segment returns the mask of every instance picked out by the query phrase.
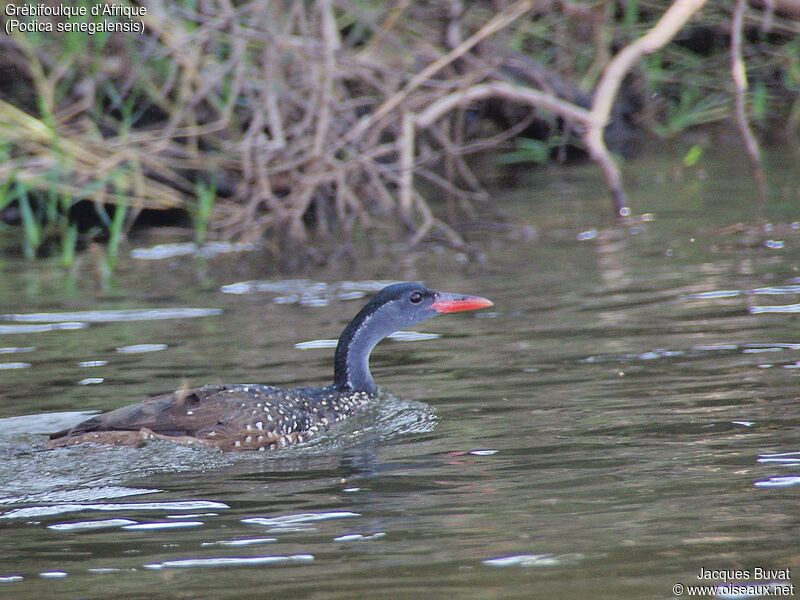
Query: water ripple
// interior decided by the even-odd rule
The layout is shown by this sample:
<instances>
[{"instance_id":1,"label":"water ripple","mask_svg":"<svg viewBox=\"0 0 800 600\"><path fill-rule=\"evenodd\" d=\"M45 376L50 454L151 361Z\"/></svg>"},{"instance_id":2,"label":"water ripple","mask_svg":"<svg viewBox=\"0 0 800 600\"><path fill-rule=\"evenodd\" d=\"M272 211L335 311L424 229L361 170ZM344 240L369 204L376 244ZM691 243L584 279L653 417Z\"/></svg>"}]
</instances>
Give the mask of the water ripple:
<instances>
[{"instance_id":1,"label":"water ripple","mask_svg":"<svg viewBox=\"0 0 800 600\"><path fill-rule=\"evenodd\" d=\"M561 564L560 560L552 554L523 554L521 555L514 555L483 560L482 563L486 565L499 568L516 566L529 567L533 567L556 566Z\"/></svg>"},{"instance_id":2,"label":"water ripple","mask_svg":"<svg viewBox=\"0 0 800 600\"><path fill-rule=\"evenodd\" d=\"M203 558L176 560L165 561L160 563L155 563L145 564L144 567L150 569L179 568L214 567L243 566L257 566L264 565L301 562L300 563L310 562L314 560L314 556L310 554L296 554L298 555L275 556L233 557Z\"/></svg>"},{"instance_id":3,"label":"water ripple","mask_svg":"<svg viewBox=\"0 0 800 600\"><path fill-rule=\"evenodd\" d=\"M344 281L332 284L304 279L296 280L254 280L239 282L223 286L219 289L224 293L237 295L259 293L272 293L277 295L272 301L277 304L297 304L307 307L324 307L329 305L332 300L353 300L361 298L368 292L375 292L395 282L391 281L372 280L358 281Z\"/></svg>"},{"instance_id":4,"label":"water ripple","mask_svg":"<svg viewBox=\"0 0 800 600\"><path fill-rule=\"evenodd\" d=\"M220 502L208 501L177 501L173 502L113 503L99 504L62 504L58 505L22 508L13 510L0 514L0 519L8 519L53 516L66 513L90 511L131 511L154 510L170 511L179 510L224 509L229 509L228 505Z\"/></svg>"},{"instance_id":5,"label":"water ripple","mask_svg":"<svg viewBox=\"0 0 800 600\"><path fill-rule=\"evenodd\" d=\"M84 361L80 362L77 366L83 368L89 368L106 366L109 362L105 360L91 360L89 361Z\"/></svg>"},{"instance_id":6,"label":"water ripple","mask_svg":"<svg viewBox=\"0 0 800 600\"><path fill-rule=\"evenodd\" d=\"M144 353L162 351L168 348L167 344L160 343L158 344L138 344L119 347L115 350L119 353L126 354Z\"/></svg>"},{"instance_id":7,"label":"water ripple","mask_svg":"<svg viewBox=\"0 0 800 600\"><path fill-rule=\"evenodd\" d=\"M4 362L0 364L0 370L5 370L24 369L32 367L31 363L23 362Z\"/></svg>"},{"instance_id":8,"label":"water ripple","mask_svg":"<svg viewBox=\"0 0 800 600\"><path fill-rule=\"evenodd\" d=\"M151 309L99 310L70 312L15 314L0 314L0 320L29 323L59 323L63 324L72 322L91 323L101 323L193 318L220 315L223 311L217 308L159 308Z\"/></svg>"},{"instance_id":9,"label":"water ripple","mask_svg":"<svg viewBox=\"0 0 800 600\"><path fill-rule=\"evenodd\" d=\"M749 293L757 295L771 295L792 294L796 294L800 293L800 285L788 285L784 286L770 286L752 289Z\"/></svg>"},{"instance_id":10,"label":"water ripple","mask_svg":"<svg viewBox=\"0 0 800 600\"><path fill-rule=\"evenodd\" d=\"M122 529L127 530L134 530L150 531L165 530L180 529L203 526L205 524L200 521L175 521L171 522L161 522L139 523L122 526Z\"/></svg>"},{"instance_id":11,"label":"water ripple","mask_svg":"<svg viewBox=\"0 0 800 600\"><path fill-rule=\"evenodd\" d=\"M142 260L158 260L182 256L194 255L209 259L217 254L252 251L258 249L258 244L248 243L210 242L199 246L195 243L177 243L161 244L146 248L137 248L132 250L130 254L131 258Z\"/></svg>"},{"instance_id":12,"label":"water ripple","mask_svg":"<svg viewBox=\"0 0 800 600\"><path fill-rule=\"evenodd\" d=\"M277 542L277 538L269 537L271 538L252 538L233 540L221 540L213 542L205 542L201 543L201 547L217 546L236 547L242 547L272 543Z\"/></svg>"},{"instance_id":13,"label":"water ripple","mask_svg":"<svg viewBox=\"0 0 800 600\"><path fill-rule=\"evenodd\" d=\"M59 531L84 531L111 528L116 528L128 525L136 524L136 521L125 519L103 519L105 520L82 521L67 523L58 523L49 525L48 529Z\"/></svg>"},{"instance_id":14,"label":"water ripple","mask_svg":"<svg viewBox=\"0 0 800 600\"><path fill-rule=\"evenodd\" d=\"M382 538L386 536L386 532L377 532L372 534L367 535L357 534L352 534L344 535L334 538L335 542L367 541L368 541Z\"/></svg>"},{"instance_id":15,"label":"water ripple","mask_svg":"<svg viewBox=\"0 0 800 600\"><path fill-rule=\"evenodd\" d=\"M775 463L790 466L800 466L800 452L794 451L796 452L791 452L772 454L768 454L760 455L756 462L760 463Z\"/></svg>"},{"instance_id":16,"label":"water ripple","mask_svg":"<svg viewBox=\"0 0 800 600\"><path fill-rule=\"evenodd\" d=\"M440 334L411 331L398 331L388 336L388 339L396 341L424 341L442 338Z\"/></svg>"},{"instance_id":17,"label":"water ripple","mask_svg":"<svg viewBox=\"0 0 800 600\"><path fill-rule=\"evenodd\" d=\"M407 342L433 340L441 338L440 334L411 331L400 331L389 334L388 339L395 341ZM317 339L298 343L293 346L297 349L314 349L335 348L338 344L338 339Z\"/></svg>"},{"instance_id":18,"label":"water ripple","mask_svg":"<svg viewBox=\"0 0 800 600\"><path fill-rule=\"evenodd\" d=\"M57 413L45 413L34 415L24 415L0 419L0 435L49 433L70 427L97 413L95 411L73 411Z\"/></svg>"},{"instance_id":19,"label":"water ripple","mask_svg":"<svg viewBox=\"0 0 800 600\"><path fill-rule=\"evenodd\" d=\"M800 293L800 285L787 285L783 286L768 286L744 290L737 290L733 289L725 290L716 290L705 292L687 294L682 297L685 299L708 299L729 298L744 295L777 295L796 294Z\"/></svg>"},{"instance_id":20,"label":"water ripple","mask_svg":"<svg viewBox=\"0 0 800 600\"><path fill-rule=\"evenodd\" d=\"M162 490L156 489L137 488L109 485L111 486L95 486L84 488L61 490L49 490L43 493L14 497L0 497L0 505L4 505L38 502L67 502L71 503L83 501L106 500L112 498L118 498L137 495L157 493ZM39 510L35 508L31 510Z\"/></svg>"},{"instance_id":21,"label":"water ripple","mask_svg":"<svg viewBox=\"0 0 800 600\"><path fill-rule=\"evenodd\" d=\"M793 350L800 350L800 343L784 342L777 342L773 343L766 344L760 343L756 343L744 344L744 348L750 348L754 349L763 348L775 348Z\"/></svg>"},{"instance_id":22,"label":"water ripple","mask_svg":"<svg viewBox=\"0 0 800 600\"><path fill-rule=\"evenodd\" d=\"M60 322L56 323L47 323L19 325L0 325L0 335L9 334L14 334L37 333L54 331L59 330L74 330L86 328L88 324L84 322Z\"/></svg>"},{"instance_id":23,"label":"water ripple","mask_svg":"<svg viewBox=\"0 0 800 600\"><path fill-rule=\"evenodd\" d=\"M754 486L762 488L780 488L800 485L800 476L779 476L777 477L771 477L766 480L755 481Z\"/></svg>"},{"instance_id":24,"label":"water ripple","mask_svg":"<svg viewBox=\"0 0 800 600\"><path fill-rule=\"evenodd\" d=\"M727 344L721 343L719 344L695 345L691 347L692 350L700 352L725 351L732 350L738 350L738 344Z\"/></svg>"},{"instance_id":25,"label":"water ripple","mask_svg":"<svg viewBox=\"0 0 800 600\"><path fill-rule=\"evenodd\" d=\"M297 349L315 349L334 348L338 345L338 340L334 339L316 339L297 343L293 346Z\"/></svg>"},{"instance_id":26,"label":"water ripple","mask_svg":"<svg viewBox=\"0 0 800 600\"><path fill-rule=\"evenodd\" d=\"M316 513L303 513L269 518L263 517L256 517L241 519L242 523L262 526L266 527L279 529L307 523L336 519L357 517L362 516L358 513L343 511L332 511L334 512Z\"/></svg>"},{"instance_id":27,"label":"water ripple","mask_svg":"<svg viewBox=\"0 0 800 600\"><path fill-rule=\"evenodd\" d=\"M600 355L594 355L578 360L582 363L599 363L625 361L647 361L665 358L683 357L690 358L699 357L707 353L731 351L739 351L743 354L754 354L776 352L787 350L800 350L800 343L787 342L769 343L725 344L694 345L688 350L674 350L658 348L640 353L635 353Z\"/></svg>"},{"instance_id":28,"label":"water ripple","mask_svg":"<svg viewBox=\"0 0 800 600\"><path fill-rule=\"evenodd\" d=\"M748 309L751 314L784 313L795 313L800 312L800 304L791 304L789 305L775 305L753 306Z\"/></svg>"},{"instance_id":29,"label":"water ripple","mask_svg":"<svg viewBox=\"0 0 800 600\"><path fill-rule=\"evenodd\" d=\"M717 290L713 291L689 294L685 295L684 298L689 299L710 299L725 298L736 297L745 293L740 290Z\"/></svg>"},{"instance_id":30,"label":"water ripple","mask_svg":"<svg viewBox=\"0 0 800 600\"><path fill-rule=\"evenodd\" d=\"M95 567L93 568L88 568L86 573L99 574L106 574L117 573L123 571L134 571L137 569L128 569L108 567Z\"/></svg>"},{"instance_id":31,"label":"water ripple","mask_svg":"<svg viewBox=\"0 0 800 600\"><path fill-rule=\"evenodd\" d=\"M779 352L785 349L778 347L759 347L757 348L744 348L742 351L743 354L750 354L770 352Z\"/></svg>"}]
</instances>

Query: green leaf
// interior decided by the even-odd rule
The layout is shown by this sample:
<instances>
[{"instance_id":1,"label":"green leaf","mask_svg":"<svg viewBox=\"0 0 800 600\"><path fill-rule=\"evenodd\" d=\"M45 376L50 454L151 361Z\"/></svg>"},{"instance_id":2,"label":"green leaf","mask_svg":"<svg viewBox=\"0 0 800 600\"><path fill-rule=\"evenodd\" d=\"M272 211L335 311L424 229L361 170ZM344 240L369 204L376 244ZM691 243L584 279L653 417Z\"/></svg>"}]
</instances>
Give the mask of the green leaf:
<instances>
[{"instance_id":1,"label":"green leaf","mask_svg":"<svg viewBox=\"0 0 800 600\"><path fill-rule=\"evenodd\" d=\"M691 146L687 153L683 156L683 165L688 168L696 166L703 154L703 149L700 145L696 144Z\"/></svg>"},{"instance_id":2,"label":"green leaf","mask_svg":"<svg viewBox=\"0 0 800 600\"><path fill-rule=\"evenodd\" d=\"M27 258L35 258L37 250L41 242L41 235L42 231L41 226L33 212L29 200L26 187L21 187L18 200L19 204L21 217L23 224L23 229L25 234L24 253Z\"/></svg>"},{"instance_id":3,"label":"green leaf","mask_svg":"<svg viewBox=\"0 0 800 600\"><path fill-rule=\"evenodd\" d=\"M517 141L517 150L503 154L498 157L498 161L502 164L516 164L530 162L540 164L548 162L550 155L551 146L549 142L526 138L519 138Z\"/></svg>"}]
</instances>

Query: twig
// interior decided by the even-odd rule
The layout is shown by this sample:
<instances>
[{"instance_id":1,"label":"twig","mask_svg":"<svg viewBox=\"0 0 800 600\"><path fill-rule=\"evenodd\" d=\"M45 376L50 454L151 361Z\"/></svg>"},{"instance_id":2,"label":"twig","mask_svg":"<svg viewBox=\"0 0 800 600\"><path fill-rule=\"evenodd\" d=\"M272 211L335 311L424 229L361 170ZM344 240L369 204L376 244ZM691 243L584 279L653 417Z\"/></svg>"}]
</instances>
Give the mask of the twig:
<instances>
[{"instance_id":1,"label":"twig","mask_svg":"<svg viewBox=\"0 0 800 600\"><path fill-rule=\"evenodd\" d=\"M473 102L493 97L499 97L508 101L526 104L546 109L579 123L587 123L591 114L584 109L544 92L510 84L506 82L497 81L472 86L440 98L419 114L404 114L401 137L399 141L400 149L400 167L401 179L399 193L399 205L404 219L410 219L410 209L412 201L415 135L415 128L425 129L429 127L437 120L455 108Z\"/></svg>"},{"instance_id":2,"label":"twig","mask_svg":"<svg viewBox=\"0 0 800 600\"><path fill-rule=\"evenodd\" d=\"M439 71L469 51L482 40L492 35L510 24L533 7L533 0L521 0L493 18L474 34L465 40L455 48L429 65L412 78L403 88L385 101L373 112L361 120L346 136L343 142L348 143L358 138L364 133L375 123L397 108L409 94L422 84L429 80Z\"/></svg>"},{"instance_id":3,"label":"twig","mask_svg":"<svg viewBox=\"0 0 800 600\"><path fill-rule=\"evenodd\" d=\"M644 55L652 53L667 44L692 16L705 4L706 0L676 0L659 20L647 33L618 52L606 67L596 88L587 130L583 134L583 138L593 159L599 163L605 175L613 196L616 214L624 217L630 214L624 191L620 172L605 144L603 137L603 131L608 122L620 86L626 74Z\"/></svg>"},{"instance_id":4,"label":"twig","mask_svg":"<svg viewBox=\"0 0 800 600\"><path fill-rule=\"evenodd\" d=\"M321 68L322 73L321 92L319 99L319 111L313 146L313 156L321 156L328 132L331 113L331 104L333 100L333 85L335 69L335 53L339 48L339 42L338 33L332 6L331 0L320 0L319 7L321 14L321 25L324 53L324 58Z\"/></svg>"},{"instance_id":5,"label":"twig","mask_svg":"<svg viewBox=\"0 0 800 600\"><path fill-rule=\"evenodd\" d=\"M746 7L744 0L736 0L731 25L730 57L731 65L731 74L734 85L735 117L738 128L743 140L752 166L754 178L757 184L758 190L757 204L760 214L766 202L767 192L765 177L761 159L759 144L753 133L749 123L746 104L746 95L748 84L746 71L742 53L742 42L743 24Z\"/></svg>"}]
</instances>

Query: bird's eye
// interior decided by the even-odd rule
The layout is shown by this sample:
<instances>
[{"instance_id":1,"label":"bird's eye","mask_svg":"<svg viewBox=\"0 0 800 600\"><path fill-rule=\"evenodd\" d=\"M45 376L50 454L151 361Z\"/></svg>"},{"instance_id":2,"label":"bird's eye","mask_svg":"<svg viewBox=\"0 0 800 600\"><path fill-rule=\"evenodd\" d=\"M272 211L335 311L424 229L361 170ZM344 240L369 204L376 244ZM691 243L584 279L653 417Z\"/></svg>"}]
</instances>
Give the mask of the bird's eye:
<instances>
[{"instance_id":1,"label":"bird's eye","mask_svg":"<svg viewBox=\"0 0 800 600\"><path fill-rule=\"evenodd\" d=\"M409 298L410 302L415 304L419 303L422 299L422 294L419 292L413 292L410 296Z\"/></svg>"}]
</instances>

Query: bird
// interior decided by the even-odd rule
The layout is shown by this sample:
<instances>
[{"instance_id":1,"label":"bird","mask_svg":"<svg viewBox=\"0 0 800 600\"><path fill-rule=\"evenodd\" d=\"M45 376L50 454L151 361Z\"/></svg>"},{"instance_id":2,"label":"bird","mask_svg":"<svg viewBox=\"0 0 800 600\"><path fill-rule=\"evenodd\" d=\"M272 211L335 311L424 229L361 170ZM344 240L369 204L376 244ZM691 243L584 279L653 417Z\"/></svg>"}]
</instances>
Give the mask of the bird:
<instances>
[{"instance_id":1,"label":"bird","mask_svg":"<svg viewBox=\"0 0 800 600\"><path fill-rule=\"evenodd\" d=\"M219 384L178 390L94 416L72 427L52 434L46 446L51 449L85 443L93 443L122 446L139 446L152 439L167 440L178 444L209 447L224 451L264 451L287 447L305 441L358 412L377 397L378 389L369 370L370 354L377 344L392 333L441 314L478 310L493 306L491 300L478 296L435 291L418 282L403 282L385 286L363 307L341 333L335 350L333 383L324 387L283 388L260 384Z\"/></svg>"}]
</instances>

